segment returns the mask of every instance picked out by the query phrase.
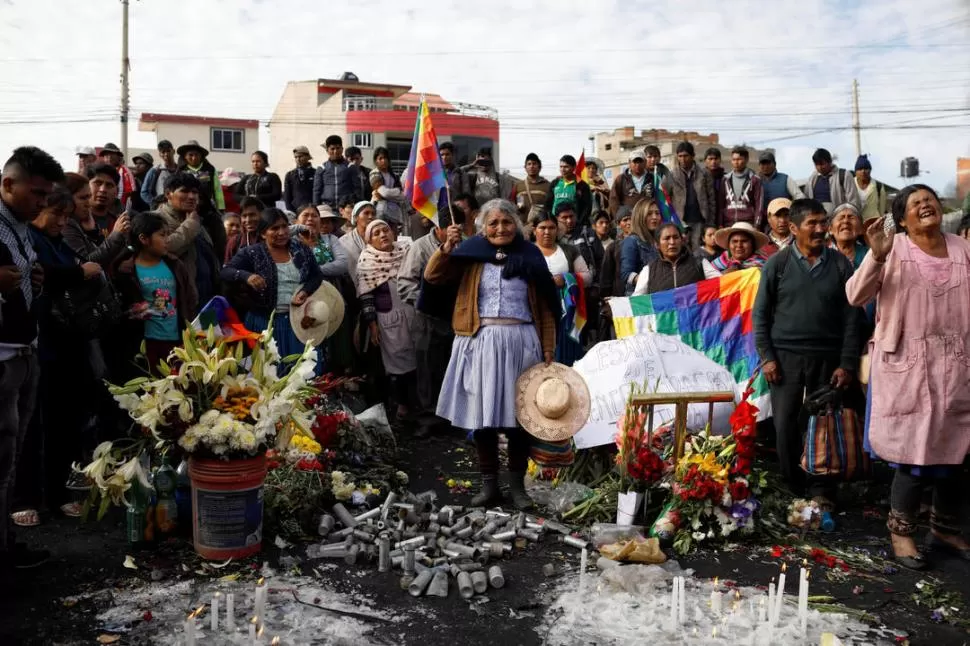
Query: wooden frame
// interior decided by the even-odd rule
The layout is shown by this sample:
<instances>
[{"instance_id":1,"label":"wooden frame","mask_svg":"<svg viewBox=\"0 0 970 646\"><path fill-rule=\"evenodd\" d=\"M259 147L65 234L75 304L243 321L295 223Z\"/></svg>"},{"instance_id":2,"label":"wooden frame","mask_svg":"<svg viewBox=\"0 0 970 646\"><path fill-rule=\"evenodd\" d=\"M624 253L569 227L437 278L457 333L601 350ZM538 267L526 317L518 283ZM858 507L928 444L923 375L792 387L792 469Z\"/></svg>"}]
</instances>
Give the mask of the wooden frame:
<instances>
[{"instance_id":1,"label":"wooden frame","mask_svg":"<svg viewBox=\"0 0 970 646\"><path fill-rule=\"evenodd\" d=\"M713 419L714 403L731 403L735 402L736 394L732 391L715 392L657 393L638 394L631 397L629 405L639 408L647 408L647 426L648 434L652 434L654 406L675 404L674 446L673 461L675 466L683 456L684 447L687 431L687 411L688 405L698 403L709 403L709 422Z\"/></svg>"}]
</instances>

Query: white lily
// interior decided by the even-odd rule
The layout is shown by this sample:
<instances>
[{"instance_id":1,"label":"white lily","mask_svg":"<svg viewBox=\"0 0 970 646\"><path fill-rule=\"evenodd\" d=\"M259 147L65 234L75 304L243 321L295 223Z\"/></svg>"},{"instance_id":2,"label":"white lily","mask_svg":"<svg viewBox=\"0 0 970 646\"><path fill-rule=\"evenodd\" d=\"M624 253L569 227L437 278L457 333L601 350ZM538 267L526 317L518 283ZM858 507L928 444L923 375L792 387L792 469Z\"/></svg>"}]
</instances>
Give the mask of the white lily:
<instances>
[{"instance_id":1,"label":"white lily","mask_svg":"<svg viewBox=\"0 0 970 646\"><path fill-rule=\"evenodd\" d=\"M108 441L100 443L95 451L91 462L82 468L78 463L74 463L72 467L74 471L81 473L94 482L99 488L103 489L105 485L106 472L113 469L120 463L112 457L111 452L113 446L112 442Z\"/></svg>"}]
</instances>

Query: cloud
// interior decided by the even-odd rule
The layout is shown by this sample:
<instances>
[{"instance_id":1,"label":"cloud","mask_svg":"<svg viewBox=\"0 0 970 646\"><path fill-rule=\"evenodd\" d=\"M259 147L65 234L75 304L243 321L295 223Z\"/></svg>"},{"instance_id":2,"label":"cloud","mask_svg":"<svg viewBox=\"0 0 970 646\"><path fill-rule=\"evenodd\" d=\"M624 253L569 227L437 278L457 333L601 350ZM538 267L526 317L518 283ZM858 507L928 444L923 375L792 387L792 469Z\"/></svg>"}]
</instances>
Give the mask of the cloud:
<instances>
[{"instance_id":1,"label":"cloud","mask_svg":"<svg viewBox=\"0 0 970 646\"><path fill-rule=\"evenodd\" d=\"M875 176L895 182L902 157L918 156L930 184L942 188L953 180L956 156L970 154L970 122L970 9L964 0L896 0L841 3L822 1L660 3L636 1L429 3L412 0L233 2L132 2L130 29L132 124L141 111L268 119L287 81L332 77L351 70L364 80L405 84L455 100L498 108L502 128L501 165L518 169L526 153L534 150L550 163L564 153L577 154L591 133L627 126L719 132L722 142L776 147L781 168L803 178L811 170L810 153L817 146L827 147L850 168L855 158L850 112L852 79L859 80L863 151L871 154ZM37 0L5 7L0 36L4 52L0 64L0 152L27 142L45 147L71 167L74 145L118 140L120 4ZM152 135L131 129L131 146L151 145Z\"/></svg>"}]
</instances>

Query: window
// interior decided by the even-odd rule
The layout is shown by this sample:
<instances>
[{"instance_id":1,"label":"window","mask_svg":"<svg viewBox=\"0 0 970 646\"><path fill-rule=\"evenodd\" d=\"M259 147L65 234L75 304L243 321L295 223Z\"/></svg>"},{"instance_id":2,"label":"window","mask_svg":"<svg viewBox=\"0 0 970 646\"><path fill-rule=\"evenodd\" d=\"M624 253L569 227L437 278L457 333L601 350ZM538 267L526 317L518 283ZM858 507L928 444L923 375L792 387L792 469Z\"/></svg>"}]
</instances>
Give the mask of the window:
<instances>
[{"instance_id":1,"label":"window","mask_svg":"<svg viewBox=\"0 0 970 646\"><path fill-rule=\"evenodd\" d=\"M605 150L610 151L608 150L612 150L612 145L611 143L607 143L606 145L605 143Z\"/></svg>"},{"instance_id":2,"label":"window","mask_svg":"<svg viewBox=\"0 0 970 646\"><path fill-rule=\"evenodd\" d=\"M213 151L236 152L241 153L245 151L244 138L244 131L240 129L211 128L211 148Z\"/></svg>"},{"instance_id":3,"label":"window","mask_svg":"<svg viewBox=\"0 0 970 646\"><path fill-rule=\"evenodd\" d=\"M372 96L359 96L349 95L344 100L344 111L370 111L377 110L377 99Z\"/></svg>"},{"instance_id":4,"label":"window","mask_svg":"<svg viewBox=\"0 0 970 646\"><path fill-rule=\"evenodd\" d=\"M366 132L355 132L350 135L351 145L361 148L372 148L372 133Z\"/></svg>"}]
</instances>

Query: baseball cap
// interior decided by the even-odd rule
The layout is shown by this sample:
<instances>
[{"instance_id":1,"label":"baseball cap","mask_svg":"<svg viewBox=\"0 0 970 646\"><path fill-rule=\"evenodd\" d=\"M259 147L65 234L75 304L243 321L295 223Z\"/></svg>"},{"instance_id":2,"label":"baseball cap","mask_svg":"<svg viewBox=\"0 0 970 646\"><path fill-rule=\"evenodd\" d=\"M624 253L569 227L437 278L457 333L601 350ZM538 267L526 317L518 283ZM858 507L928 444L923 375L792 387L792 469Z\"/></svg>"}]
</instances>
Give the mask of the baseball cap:
<instances>
[{"instance_id":1,"label":"baseball cap","mask_svg":"<svg viewBox=\"0 0 970 646\"><path fill-rule=\"evenodd\" d=\"M298 146L293 149L293 155L300 154L305 154L309 156L310 152L307 146Z\"/></svg>"},{"instance_id":2,"label":"baseball cap","mask_svg":"<svg viewBox=\"0 0 970 646\"><path fill-rule=\"evenodd\" d=\"M768 215L773 215L783 209L790 209L793 202L789 199L780 197L772 200L769 204L767 210Z\"/></svg>"},{"instance_id":3,"label":"baseball cap","mask_svg":"<svg viewBox=\"0 0 970 646\"><path fill-rule=\"evenodd\" d=\"M646 160L646 155L643 149L638 148L633 150L629 153L628 160L632 162L636 159Z\"/></svg>"},{"instance_id":4,"label":"baseball cap","mask_svg":"<svg viewBox=\"0 0 970 646\"><path fill-rule=\"evenodd\" d=\"M758 159L759 163L777 163L773 152L766 151L759 154L759 158Z\"/></svg>"}]
</instances>

